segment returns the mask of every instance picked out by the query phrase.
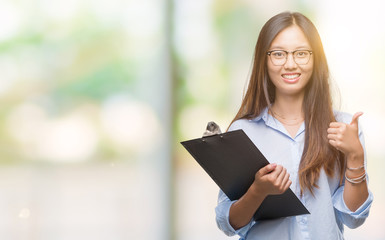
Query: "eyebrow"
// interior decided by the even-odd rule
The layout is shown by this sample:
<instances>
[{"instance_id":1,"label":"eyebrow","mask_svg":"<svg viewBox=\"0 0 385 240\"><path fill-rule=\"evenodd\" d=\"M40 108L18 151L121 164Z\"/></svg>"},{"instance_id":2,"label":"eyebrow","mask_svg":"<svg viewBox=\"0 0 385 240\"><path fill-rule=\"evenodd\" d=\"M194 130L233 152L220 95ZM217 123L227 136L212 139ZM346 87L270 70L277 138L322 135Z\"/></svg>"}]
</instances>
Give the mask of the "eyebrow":
<instances>
[{"instance_id":1,"label":"eyebrow","mask_svg":"<svg viewBox=\"0 0 385 240\"><path fill-rule=\"evenodd\" d=\"M295 48L295 50L302 49L310 49L310 46L304 45L300 46L299 46ZM280 46L272 46L271 49L285 50L286 49Z\"/></svg>"}]
</instances>

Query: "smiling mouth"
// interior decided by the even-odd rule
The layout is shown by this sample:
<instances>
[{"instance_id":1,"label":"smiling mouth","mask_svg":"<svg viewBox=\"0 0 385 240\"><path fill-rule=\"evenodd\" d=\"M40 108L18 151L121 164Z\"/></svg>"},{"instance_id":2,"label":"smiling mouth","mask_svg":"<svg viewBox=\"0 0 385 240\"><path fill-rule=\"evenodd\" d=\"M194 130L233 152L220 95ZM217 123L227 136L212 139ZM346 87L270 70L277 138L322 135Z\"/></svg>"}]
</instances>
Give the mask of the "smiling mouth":
<instances>
[{"instance_id":1,"label":"smiling mouth","mask_svg":"<svg viewBox=\"0 0 385 240\"><path fill-rule=\"evenodd\" d=\"M298 78L301 74L282 74L282 76L283 78L291 80L294 79Z\"/></svg>"}]
</instances>

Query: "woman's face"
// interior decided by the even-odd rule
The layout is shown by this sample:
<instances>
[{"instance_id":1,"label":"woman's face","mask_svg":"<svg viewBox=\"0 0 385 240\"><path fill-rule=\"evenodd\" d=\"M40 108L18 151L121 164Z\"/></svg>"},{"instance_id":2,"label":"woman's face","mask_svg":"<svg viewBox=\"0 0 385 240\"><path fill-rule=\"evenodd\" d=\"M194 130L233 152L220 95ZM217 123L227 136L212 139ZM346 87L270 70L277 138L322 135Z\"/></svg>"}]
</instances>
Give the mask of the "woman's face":
<instances>
[{"instance_id":1,"label":"woman's face","mask_svg":"<svg viewBox=\"0 0 385 240\"><path fill-rule=\"evenodd\" d=\"M272 57L274 56L268 56L267 63L268 73L271 80L276 88L276 97L285 96L303 96L305 87L309 81L311 77L313 69L313 57L311 54L309 61L305 64L297 64L297 62L301 63L302 52L298 52L296 53L288 53L286 62L281 66L273 64ZM279 33L272 42L269 51L278 50L283 50L287 52L292 52L298 50L312 50L310 45L306 37L300 28L296 25L292 25ZM282 57L282 53L272 53L278 58ZM296 55L296 62L294 59L294 54Z\"/></svg>"}]
</instances>

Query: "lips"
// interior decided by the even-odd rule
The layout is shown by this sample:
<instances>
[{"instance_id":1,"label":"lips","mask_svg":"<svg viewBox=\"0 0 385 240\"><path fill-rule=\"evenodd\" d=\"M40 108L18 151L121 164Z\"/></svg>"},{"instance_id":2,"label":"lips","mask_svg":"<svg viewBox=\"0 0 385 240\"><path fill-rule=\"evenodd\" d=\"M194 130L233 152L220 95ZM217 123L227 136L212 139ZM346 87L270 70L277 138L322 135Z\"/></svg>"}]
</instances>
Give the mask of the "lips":
<instances>
[{"instance_id":1,"label":"lips","mask_svg":"<svg viewBox=\"0 0 385 240\"><path fill-rule=\"evenodd\" d=\"M288 83L293 83L297 82L300 78L301 74L299 73L285 73L287 74L283 74L281 75L284 81Z\"/></svg>"}]
</instances>

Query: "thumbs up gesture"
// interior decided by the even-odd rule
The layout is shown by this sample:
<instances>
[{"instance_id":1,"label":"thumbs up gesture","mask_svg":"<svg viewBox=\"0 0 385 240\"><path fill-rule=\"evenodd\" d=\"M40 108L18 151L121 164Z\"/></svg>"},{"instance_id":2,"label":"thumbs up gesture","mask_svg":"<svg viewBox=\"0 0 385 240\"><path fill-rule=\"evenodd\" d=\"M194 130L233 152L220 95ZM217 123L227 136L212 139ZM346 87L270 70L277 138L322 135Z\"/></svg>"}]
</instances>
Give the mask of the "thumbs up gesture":
<instances>
[{"instance_id":1,"label":"thumbs up gesture","mask_svg":"<svg viewBox=\"0 0 385 240\"><path fill-rule=\"evenodd\" d=\"M339 122L334 122L330 123L328 130L327 129L328 135L329 143L338 150L344 153L347 158L355 156L363 156L363 149L359 139L358 132L358 118L364 113L360 112L354 113L354 115L350 124L343 123Z\"/></svg>"}]
</instances>

